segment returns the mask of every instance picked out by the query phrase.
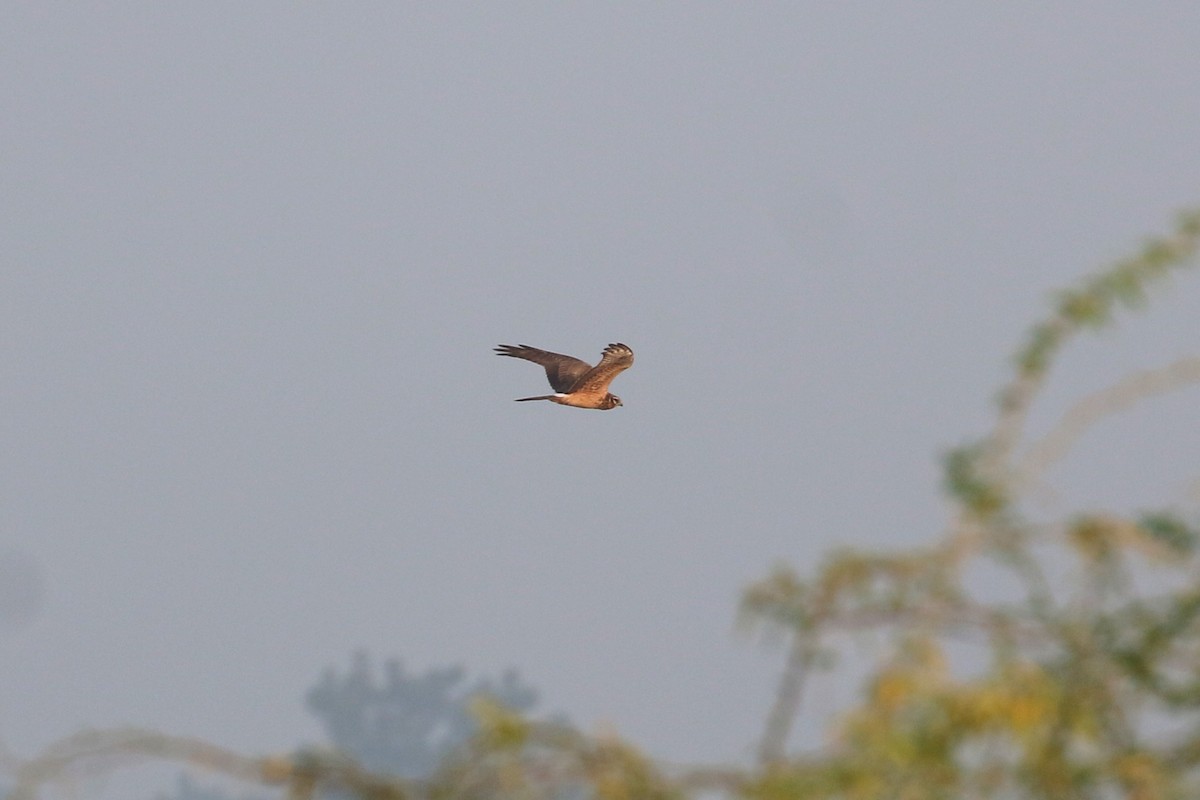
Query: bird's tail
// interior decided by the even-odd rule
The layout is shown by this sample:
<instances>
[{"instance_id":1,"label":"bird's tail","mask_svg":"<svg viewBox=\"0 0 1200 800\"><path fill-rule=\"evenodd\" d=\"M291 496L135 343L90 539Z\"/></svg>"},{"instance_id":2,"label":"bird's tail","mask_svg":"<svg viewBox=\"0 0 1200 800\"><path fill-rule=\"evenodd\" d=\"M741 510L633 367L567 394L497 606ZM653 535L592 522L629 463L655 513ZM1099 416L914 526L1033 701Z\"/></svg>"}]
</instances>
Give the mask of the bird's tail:
<instances>
[{"instance_id":1,"label":"bird's tail","mask_svg":"<svg viewBox=\"0 0 1200 800\"><path fill-rule=\"evenodd\" d=\"M551 400L557 397L563 396L560 394L553 394L549 395L532 397L519 398L514 401L518 402L532 401L543 400Z\"/></svg>"}]
</instances>

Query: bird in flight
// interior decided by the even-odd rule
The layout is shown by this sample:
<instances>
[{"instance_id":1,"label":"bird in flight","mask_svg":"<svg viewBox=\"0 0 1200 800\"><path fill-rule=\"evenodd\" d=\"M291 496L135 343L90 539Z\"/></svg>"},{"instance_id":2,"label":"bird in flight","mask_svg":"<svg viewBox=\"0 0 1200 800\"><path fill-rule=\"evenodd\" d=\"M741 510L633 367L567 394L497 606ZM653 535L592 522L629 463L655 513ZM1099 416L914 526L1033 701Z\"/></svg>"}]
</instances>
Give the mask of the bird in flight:
<instances>
[{"instance_id":1,"label":"bird in flight","mask_svg":"<svg viewBox=\"0 0 1200 800\"><path fill-rule=\"evenodd\" d=\"M618 374L631 366L634 360L634 353L626 344L614 343L604 349L600 362L594 367L579 359L523 345L501 345L495 348L496 354L527 360L544 367L551 387L555 390L555 394L532 397L518 398L518 402L538 400L549 400L559 404L581 408L607 410L623 405L621 399L608 391L609 385Z\"/></svg>"}]
</instances>

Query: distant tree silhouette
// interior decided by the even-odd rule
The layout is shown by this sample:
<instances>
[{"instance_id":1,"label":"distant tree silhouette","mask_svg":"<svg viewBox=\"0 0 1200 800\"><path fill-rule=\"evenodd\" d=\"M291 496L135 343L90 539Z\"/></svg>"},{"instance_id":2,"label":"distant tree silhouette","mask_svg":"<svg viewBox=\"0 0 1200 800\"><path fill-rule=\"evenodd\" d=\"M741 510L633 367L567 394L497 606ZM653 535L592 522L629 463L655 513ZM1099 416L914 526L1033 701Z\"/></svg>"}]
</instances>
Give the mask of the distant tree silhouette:
<instances>
[{"instance_id":1,"label":"distant tree silhouette","mask_svg":"<svg viewBox=\"0 0 1200 800\"><path fill-rule=\"evenodd\" d=\"M471 711L472 699L485 696L512 711L525 713L537 703L537 692L522 681L515 670L507 670L497 682L485 678L468 684L464 668L457 666L435 668L418 675L407 672L399 659L385 660L382 677L377 677L365 652L358 652L346 674L339 674L331 667L307 693L307 707L318 718L333 745L369 769L411 779L427 777L449 753L466 743L479 727Z\"/></svg>"},{"instance_id":2,"label":"distant tree silhouette","mask_svg":"<svg viewBox=\"0 0 1200 800\"><path fill-rule=\"evenodd\" d=\"M307 693L306 706L320 722L332 746L339 754L374 772L410 780L427 779L450 754L465 745L479 730L477 702L485 701L504 713L525 714L537 704L538 692L523 682L516 670L506 670L498 680L483 678L468 683L464 667L456 666L432 668L419 675L407 672L399 658L385 660L381 676L377 676L366 651L355 652L348 670L341 674L330 667ZM204 784L185 773L180 775L172 793L158 793L155 800L260 800L264 795L251 793L230 794L224 787ZM297 763L338 763L339 756L319 755L328 748L320 746L296 756ZM335 796L353 796L342 789Z\"/></svg>"}]
</instances>

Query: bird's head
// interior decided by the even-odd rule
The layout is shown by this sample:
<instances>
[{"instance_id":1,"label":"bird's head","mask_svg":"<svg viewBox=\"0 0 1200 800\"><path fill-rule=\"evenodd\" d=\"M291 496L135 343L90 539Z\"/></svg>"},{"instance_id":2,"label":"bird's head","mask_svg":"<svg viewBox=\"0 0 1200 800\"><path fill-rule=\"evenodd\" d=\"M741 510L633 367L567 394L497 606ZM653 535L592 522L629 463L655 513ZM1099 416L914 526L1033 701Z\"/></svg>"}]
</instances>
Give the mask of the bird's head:
<instances>
[{"instance_id":1,"label":"bird's head","mask_svg":"<svg viewBox=\"0 0 1200 800\"><path fill-rule=\"evenodd\" d=\"M609 393L605 398L604 405L605 410L609 410L615 407L624 405L621 400L617 395Z\"/></svg>"}]
</instances>

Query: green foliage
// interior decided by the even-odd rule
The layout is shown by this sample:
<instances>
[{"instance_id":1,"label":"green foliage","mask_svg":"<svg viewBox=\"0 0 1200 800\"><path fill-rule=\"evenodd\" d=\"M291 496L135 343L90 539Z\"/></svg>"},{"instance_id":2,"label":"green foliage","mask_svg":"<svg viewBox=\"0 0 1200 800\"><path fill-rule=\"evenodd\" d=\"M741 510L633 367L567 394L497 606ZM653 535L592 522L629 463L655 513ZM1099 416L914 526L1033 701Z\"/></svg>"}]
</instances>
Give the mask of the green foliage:
<instances>
[{"instance_id":1,"label":"green foliage","mask_svg":"<svg viewBox=\"0 0 1200 800\"><path fill-rule=\"evenodd\" d=\"M798 646L813 648L845 631L869 630L891 641L893 655L871 673L861 705L844 713L830 745L818 752L773 759L743 786L743 795L764 800L908 798L1191 798L1200 794L1200 532L1175 512L1151 512L1129 517L1088 511L1051 524L1027 522L1020 512L1021 491L1029 479L1017 458L1025 416L1059 350L1076 333L1112 324L1119 309L1141 307L1152 284L1191 264L1200 234L1200 214L1183 215L1174 235L1150 241L1138 254L1056 296L1050 316L1032 326L1015 359L1015 375L1002 392L997 426L987 437L946 454L943 484L958 510L949 532L931 547L887 555L840 555L828 560L812 577L802 578L782 567L747 589L742 606L744 624L769 626L778 637L787 627ZM975 597L963 574L981 556L1010 571L1016 593L1000 602ZM965 635L979 641L978 661L969 671L949 669L944 644ZM795 674L785 674L780 697L796 695ZM1174 379L1143 388L1143 396L1185 383ZM768 726L767 737L780 735L778 724Z\"/></svg>"},{"instance_id":2,"label":"green foliage","mask_svg":"<svg viewBox=\"0 0 1200 800\"><path fill-rule=\"evenodd\" d=\"M1193 555L1200 540L1200 535L1195 528L1189 525L1174 514L1167 512L1158 512L1143 515L1138 521L1139 527L1150 537L1178 556L1185 557Z\"/></svg>"},{"instance_id":3,"label":"green foliage","mask_svg":"<svg viewBox=\"0 0 1200 800\"><path fill-rule=\"evenodd\" d=\"M1169 276L1172 270L1191 267L1200 234L1200 211L1192 211L1180 215L1174 236L1148 240L1139 254L1119 262L1109 269L1058 295L1054 315L1031 328L1025 346L1019 350L1015 359L1019 373L1032 376L1044 373L1058 350L1070 335L1083 328L1099 328L1111 322L1117 305L1130 309L1140 308L1144 304L1149 286Z\"/></svg>"},{"instance_id":4,"label":"green foliage","mask_svg":"<svg viewBox=\"0 0 1200 800\"><path fill-rule=\"evenodd\" d=\"M1008 506L1009 500L1004 483L986 474L981 465L986 455L987 443L974 443L949 451L943 459L943 484L947 492L966 509L981 518L988 518L1001 512Z\"/></svg>"}]
</instances>

